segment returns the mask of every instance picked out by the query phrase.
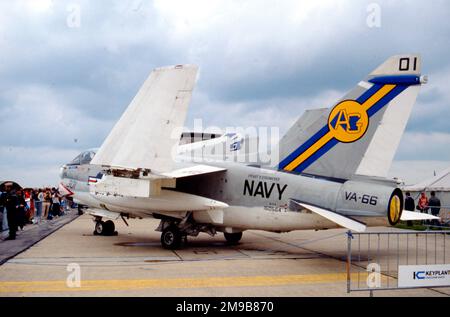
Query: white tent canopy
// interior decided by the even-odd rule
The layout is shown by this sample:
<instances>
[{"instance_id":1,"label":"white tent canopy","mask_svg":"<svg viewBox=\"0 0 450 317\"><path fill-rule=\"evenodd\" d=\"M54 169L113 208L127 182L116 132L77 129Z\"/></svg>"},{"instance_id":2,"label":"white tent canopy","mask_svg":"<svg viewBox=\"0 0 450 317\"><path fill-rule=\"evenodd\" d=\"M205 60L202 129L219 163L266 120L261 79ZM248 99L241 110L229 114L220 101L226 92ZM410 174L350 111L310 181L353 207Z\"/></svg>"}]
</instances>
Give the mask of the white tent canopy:
<instances>
[{"instance_id":1,"label":"white tent canopy","mask_svg":"<svg viewBox=\"0 0 450 317\"><path fill-rule=\"evenodd\" d=\"M410 191L432 191L430 190L439 191L450 191L450 168L448 168L443 171L434 177L421 182L415 185L407 186L403 189Z\"/></svg>"}]
</instances>

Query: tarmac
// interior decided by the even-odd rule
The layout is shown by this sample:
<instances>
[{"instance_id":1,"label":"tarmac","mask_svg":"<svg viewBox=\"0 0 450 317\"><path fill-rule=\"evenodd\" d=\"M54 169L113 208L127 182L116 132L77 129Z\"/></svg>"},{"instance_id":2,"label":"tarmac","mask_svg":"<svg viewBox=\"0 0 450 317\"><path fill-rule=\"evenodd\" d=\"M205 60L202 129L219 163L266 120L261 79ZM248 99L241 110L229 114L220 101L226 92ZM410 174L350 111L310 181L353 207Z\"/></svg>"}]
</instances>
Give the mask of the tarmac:
<instances>
[{"instance_id":1,"label":"tarmac","mask_svg":"<svg viewBox=\"0 0 450 317\"><path fill-rule=\"evenodd\" d=\"M57 224L44 224L39 228L20 233L17 241L0 241L1 256L7 261L0 266L0 297L33 296L152 296L199 297L203 296L224 297L333 296L370 296L368 291L347 292L347 272L346 268L347 242L346 229L319 231L298 231L281 234L258 231L246 231L240 243L235 246L227 245L221 233L213 237L204 234L188 238L188 244L183 249L174 251L163 249L160 244L160 233L154 230L160 221L153 219L130 219L128 228L121 220L115 222L118 236L93 236L94 223L89 215L78 216L73 212ZM434 297L450 295L450 288L419 289L375 291L373 296L407 296ZM357 272L365 271L365 268L351 266L351 277L354 282L357 278L365 281L365 275ZM395 276L383 276L384 280L388 279L395 284ZM450 243L444 243L445 251L450 255ZM387 229L387 228L369 228L374 231ZM10 248L9 255L3 254ZM399 229L389 228L393 232ZM399 243L399 248L405 247Z\"/></svg>"},{"instance_id":2,"label":"tarmac","mask_svg":"<svg viewBox=\"0 0 450 317\"><path fill-rule=\"evenodd\" d=\"M0 241L4 242L6 243L0 243L0 265L7 261L9 259L19 254L65 225L79 216L76 211L73 210L66 215L54 219L50 221L48 220L43 220L41 224L37 225L26 225L23 229L18 231L17 235L21 237L13 241L5 241L9 234L8 231L1 232Z\"/></svg>"}]
</instances>

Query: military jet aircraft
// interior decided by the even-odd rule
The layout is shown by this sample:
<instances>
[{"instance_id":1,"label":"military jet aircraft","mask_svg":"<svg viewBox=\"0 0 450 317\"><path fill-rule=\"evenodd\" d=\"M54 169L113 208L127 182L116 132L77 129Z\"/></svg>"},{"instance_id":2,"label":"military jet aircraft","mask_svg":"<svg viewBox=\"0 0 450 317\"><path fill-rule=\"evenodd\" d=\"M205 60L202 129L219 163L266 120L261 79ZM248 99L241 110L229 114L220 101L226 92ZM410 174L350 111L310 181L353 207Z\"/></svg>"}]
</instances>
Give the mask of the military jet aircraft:
<instances>
[{"instance_id":1,"label":"military jet aircraft","mask_svg":"<svg viewBox=\"0 0 450 317\"><path fill-rule=\"evenodd\" d=\"M196 236L202 232L212 235L222 231L228 244L237 244L246 230L252 229L276 232L344 227L354 231L364 231L367 226L396 225L400 220L435 219L430 215L403 210L404 197L396 182L386 177L420 88L428 79L421 75L421 59L419 55L410 54L390 57L331 107L306 111L281 139L275 150L281 159L277 162L260 162L244 163L228 158L234 154L249 156L250 152L245 145L250 142L248 138L235 134L205 136L198 133L184 133L179 127L183 126L199 68L193 65L180 65L155 69L147 79L99 149L87 150L61 168L60 190L72 198L94 217L96 235L112 235L115 231L114 220L120 219L153 217L161 220L157 230L161 232L161 243L164 248L173 249L180 248L189 236ZM196 151L226 144L224 159L199 160ZM202 158L215 156L210 153Z\"/></svg>"}]
</instances>

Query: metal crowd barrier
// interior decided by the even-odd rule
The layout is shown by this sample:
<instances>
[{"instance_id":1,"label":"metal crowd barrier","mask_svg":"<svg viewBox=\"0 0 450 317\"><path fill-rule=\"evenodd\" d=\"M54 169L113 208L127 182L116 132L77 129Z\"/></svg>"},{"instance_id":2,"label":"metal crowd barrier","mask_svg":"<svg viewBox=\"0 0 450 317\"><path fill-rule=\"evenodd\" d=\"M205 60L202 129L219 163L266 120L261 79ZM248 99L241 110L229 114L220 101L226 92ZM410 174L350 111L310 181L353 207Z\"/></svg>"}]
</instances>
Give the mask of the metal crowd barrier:
<instances>
[{"instance_id":1,"label":"metal crowd barrier","mask_svg":"<svg viewBox=\"0 0 450 317\"><path fill-rule=\"evenodd\" d=\"M369 291L371 296L375 290L393 290L419 288L427 288L450 287L450 284L437 286L399 286L399 266L417 266L450 265L450 231L398 231L387 232L370 232L358 233L348 232L347 265L347 292L358 291ZM412 272L414 278L423 279L427 271ZM449 276L443 276L444 279L450 278L450 268L447 272Z\"/></svg>"}]
</instances>

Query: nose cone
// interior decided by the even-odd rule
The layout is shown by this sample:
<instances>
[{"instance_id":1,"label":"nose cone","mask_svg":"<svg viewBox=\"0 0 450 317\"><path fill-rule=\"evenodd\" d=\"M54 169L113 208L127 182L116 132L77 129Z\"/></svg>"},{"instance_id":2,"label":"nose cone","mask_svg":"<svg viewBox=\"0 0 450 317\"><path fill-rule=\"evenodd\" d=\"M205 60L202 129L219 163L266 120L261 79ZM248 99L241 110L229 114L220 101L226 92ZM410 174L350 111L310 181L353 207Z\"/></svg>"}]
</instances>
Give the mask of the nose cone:
<instances>
[{"instance_id":1,"label":"nose cone","mask_svg":"<svg viewBox=\"0 0 450 317\"><path fill-rule=\"evenodd\" d=\"M60 179L63 179L65 176L65 172L67 168L67 166L66 165L62 165L60 168L59 175Z\"/></svg>"}]
</instances>

